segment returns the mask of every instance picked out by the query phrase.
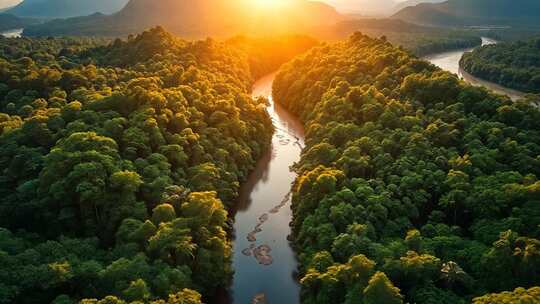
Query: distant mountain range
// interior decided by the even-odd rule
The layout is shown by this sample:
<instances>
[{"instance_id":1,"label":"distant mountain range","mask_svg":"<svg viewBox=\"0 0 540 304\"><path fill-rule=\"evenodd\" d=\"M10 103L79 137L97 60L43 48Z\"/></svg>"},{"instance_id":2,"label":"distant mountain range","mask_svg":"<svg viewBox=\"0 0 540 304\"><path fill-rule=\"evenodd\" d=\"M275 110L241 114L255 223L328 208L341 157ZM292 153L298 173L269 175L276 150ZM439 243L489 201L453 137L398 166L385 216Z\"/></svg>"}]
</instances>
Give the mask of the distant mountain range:
<instances>
[{"instance_id":1,"label":"distant mountain range","mask_svg":"<svg viewBox=\"0 0 540 304\"><path fill-rule=\"evenodd\" d=\"M540 27L540 0L451 0L441 3L424 3L416 6L404 8L392 17L410 22L424 25L443 26L501 26L524 27Z\"/></svg>"},{"instance_id":2,"label":"distant mountain range","mask_svg":"<svg viewBox=\"0 0 540 304\"><path fill-rule=\"evenodd\" d=\"M441 2L446 0L407 0L403 1L397 0L322 0L337 8L341 12L365 17L368 16L375 16L379 17L388 16L406 7L416 5L420 3L427 2L433 3L434 2Z\"/></svg>"},{"instance_id":3,"label":"distant mountain range","mask_svg":"<svg viewBox=\"0 0 540 304\"><path fill-rule=\"evenodd\" d=\"M412 7L423 3L440 3L448 0L407 0L396 4L393 8L393 13L399 12L401 10L408 7Z\"/></svg>"},{"instance_id":4,"label":"distant mountain range","mask_svg":"<svg viewBox=\"0 0 540 304\"><path fill-rule=\"evenodd\" d=\"M39 23L39 21L35 19L29 18L23 18L15 16L11 14L0 13L0 31L5 31L15 29L19 29L35 24Z\"/></svg>"},{"instance_id":5,"label":"distant mountain range","mask_svg":"<svg viewBox=\"0 0 540 304\"><path fill-rule=\"evenodd\" d=\"M246 5L248 0L241 1L217 0L132 0L120 11L112 15L94 14L89 16L55 20L39 25L26 28L24 34L31 36L66 35L82 35L123 36L141 31L154 26L159 25L174 33L185 37L224 36L240 33L244 34L274 32L284 32L293 28L300 31L304 28L335 23L345 18L331 6L320 2L303 0L291 1L288 5L256 9L255 7Z\"/></svg>"},{"instance_id":6,"label":"distant mountain range","mask_svg":"<svg viewBox=\"0 0 540 304\"><path fill-rule=\"evenodd\" d=\"M64 18L89 15L98 12L106 14L110 14L118 11L124 7L128 0L24 0L24 1L5 12L16 16L46 18Z\"/></svg>"}]
</instances>

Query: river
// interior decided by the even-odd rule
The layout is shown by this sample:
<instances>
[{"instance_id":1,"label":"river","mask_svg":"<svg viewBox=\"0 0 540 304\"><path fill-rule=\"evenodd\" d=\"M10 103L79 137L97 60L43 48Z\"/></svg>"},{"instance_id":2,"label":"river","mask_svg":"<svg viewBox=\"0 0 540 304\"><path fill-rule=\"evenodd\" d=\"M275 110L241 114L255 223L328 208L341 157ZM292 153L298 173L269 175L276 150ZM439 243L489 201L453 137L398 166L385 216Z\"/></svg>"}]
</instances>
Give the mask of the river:
<instances>
[{"instance_id":1,"label":"river","mask_svg":"<svg viewBox=\"0 0 540 304\"><path fill-rule=\"evenodd\" d=\"M295 162L299 161L302 148L304 144L304 130L300 121L278 104L274 103L272 97L272 84L276 74L271 74L261 79L254 84L252 92L254 97L263 96L268 98L270 103L267 109L271 117L276 130L272 140L272 146L259 161L256 168L241 188L234 216L233 239L233 265L235 272L231 288L223 295L218 295L218 304L260 304L264 303L281 304L296 304L300 302L300 287L296 278L297 264L296 256L287 238L291 231L289 224L292 219L290 189L297 175L289 169ZM473 77L459 68L459 62L463 54L473 49L464 49L425 57L425 59L442 68L456 74L473 85L483 85L499 93L508 95L514 99L523 94ZM483 45L497 43L494 40L483 38Z\"/></svg>"},{"instance_id":2,"label":"river","mask_svg":"<svg viewBox=\"0 0 540 304\"><path fill-rule=\"evenodd\" d=\"M458 75L462 79L473 85L486 87L497 93L509 96L512 100L516 100L524 96L525 93L510 89L491 82L480 79L471 75L462 69L460 67L459 62L464 53L472 51L475 48L467 48L469 49L464 49L441 53L424 57L422 58L428 61L443 69ZM488 38L482 37L482 46L487 45L496 44L497 41Z\"/></svg>"},{"instance_id":3,"label":"river","mask_svg":"<svg viewBox=\"0 0 540 304\"><path fill-rule=\"evenodd\" d=\"M272 100L272 84L276 74L271 74L257 81L252 89L254 97L263 96L268 98L270 102L267 110L271 117L276 130L272 140L272 146L262 158L248 180L242 186L234 219L233 242L234 249L233 264L235 272L232 286L227 299L219 302L240 304L257 303L270 303L293 304L299 303L300 288L296 278L297 264L296 256L287 238L291 231L289 224L292 220L290 193L296 174L289 169L295 162L299 161L301 150L304 144L304 130L302 124L291 114Z\"/></svg>"},{"instance_id":4,"label":"river","mask_svg":"<svg viewBox=\"0 0 540 304\"><path fill-rule=\"evenodd\" d=\"M23 30L24 29L11 29L13 30L8 30L0 32L0 36L1 35L7 38L18 38L22 36Z\"/></svg>"}]
</instances>

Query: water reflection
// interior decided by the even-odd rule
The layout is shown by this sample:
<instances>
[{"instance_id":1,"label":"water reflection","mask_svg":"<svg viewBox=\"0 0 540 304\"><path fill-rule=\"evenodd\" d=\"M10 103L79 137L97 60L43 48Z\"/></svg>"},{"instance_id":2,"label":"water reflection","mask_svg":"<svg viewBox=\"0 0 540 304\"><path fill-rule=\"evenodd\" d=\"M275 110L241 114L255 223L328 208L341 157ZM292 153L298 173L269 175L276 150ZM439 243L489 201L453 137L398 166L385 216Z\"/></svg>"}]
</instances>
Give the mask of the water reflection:
<instances>
[{"instance_id":1,"label":"water reflection","mask_svg":"<svg viewBox=\"0 0 540 304\"><path fill-rule=\"evenodd\" d=\"M297 259L286 237L292 232L289 225L292 219L292 212L290 208L290 188L296 177L295 173L290 171L290 167L300 159L301 148L304 144L304 130L301 123L281 106L273 103L271 92L274 73L258 81L253 88L253 96L266 96L270 102L268 110L276 129L272 142L271 150L264 155L247 181L241 188L234 223L234 246L233 265L235 273L230 293L222 295L219 303L273 303L292 304L299 303L299 286L296 279Z\"/></svg>"}]
</instances>

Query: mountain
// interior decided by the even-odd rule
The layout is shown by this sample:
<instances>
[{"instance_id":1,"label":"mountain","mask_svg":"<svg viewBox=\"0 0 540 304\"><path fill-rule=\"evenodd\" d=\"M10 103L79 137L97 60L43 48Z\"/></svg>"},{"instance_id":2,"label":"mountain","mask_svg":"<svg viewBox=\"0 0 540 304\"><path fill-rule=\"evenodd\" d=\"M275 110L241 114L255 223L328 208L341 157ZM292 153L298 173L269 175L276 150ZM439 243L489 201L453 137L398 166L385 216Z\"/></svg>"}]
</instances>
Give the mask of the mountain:
<instances>
[{"instance_id":1,"label":"mountain","mask_svg":"<svg viewBox=\"0 0 540 304\"><path fill-rule=\"evenodd\" d=\"M442 3L425 3L412 7L407 7L397 13L392 17L419 24L439 26L501 26L524 27L540 27L540 1L536 0L450 0Z\"/></svg>"},{"instance_id":2,"label":"mountain","mask_svg":"<svg viewBox=\"0 0 540 304\"><path fill-rule=\"evenodd\" d=\"M6 12L12 14L19 16L47 18L64 18L88 15L98 12L108 14L116 12L123 8L128 0L25 0Z\"/></svg>"},{"instance_id":3,"label":"mountain","mask_svg":"<svg viewBox=\"0 0 540 304\"><path fill-rule=\"evenodd\" d=\"M339 10L347 13L351 13L360 15L365 16L387 16L392 12L392 8L397 4L394 0L376 0L378 1L370 0L328 0L324 1L334 6Z\"/></svg>"},{"instance_id":4,"label":"mountain","mask_svg":"<svg viewBox=\"0 0 540 304\"><path fill-rule=\"evenodd\" d=\"M321 2L302 0L292 1L282 5L262 6L255 5L253 0L239 0L235 1L223 0L130 0L128 4L119 12L110 16L102 14L51 21L44 24L27 28L24 34L29 36L76 35L125 36L158 25L162 26L174 33L185 37L218 36L224 36L236 34L250 34L286 32L293 27L296 31L311 27L332 24L345 18L331 6Z\"/></svg>"},{"instance_id":5,"label":"mountain","mask_svg":"<svg viewBox=\"0 0 540 304\"><path fill-rule=\"evenodd\" d=\"M405 8L409 7L413 7L420 4L425 3L440 3L445 1L447 0L405 0L407 1L400 2L396 4L393 8L393 12L396 13Z\"/></svg>"},{"instance_id":6,"label":"mountain","mask_svg":"<svg viewBox=\"0 0 540 304\"><path fill-rule=\"evenodd\" d=\"M0 14L0 31L4 31L23 28L33 24L37 24L38 20L30 18L23 18L15 16L11 14Z\"/></svg>"}]
</instances>

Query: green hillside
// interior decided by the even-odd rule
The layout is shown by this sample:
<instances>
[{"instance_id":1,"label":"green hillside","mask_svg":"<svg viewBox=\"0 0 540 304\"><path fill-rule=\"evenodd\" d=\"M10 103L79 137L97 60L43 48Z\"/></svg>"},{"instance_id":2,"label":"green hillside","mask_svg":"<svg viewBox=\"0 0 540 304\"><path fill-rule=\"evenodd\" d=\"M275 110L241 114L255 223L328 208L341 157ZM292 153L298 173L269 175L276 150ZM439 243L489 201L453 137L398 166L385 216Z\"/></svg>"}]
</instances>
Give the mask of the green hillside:
<instances>
[{"instance_id":1,"label":"green hillside","mask_svg":"<svg viewBox=\"0 0 540 304\"><path fill-rule=\"evenodd\" d=\"M8 10L7 13L13 14L18 16L48 18L62 18L89 15L98 12L108 14L116 12L123 8L128 0L24 0L23 2Z\"/></svg>"},{"instance_id":2,"label":"green hillside","mask_svg":"<svg viewBox=\"0 0 540 304\"><path fill-rule=\"evenodd\" d=\"M395 14L392 18L396 18L415 23L428 25L447 26L501 26L524 27L532 26L536 27L540 27L540 1L532 0L450 0L445 2L436 4L428 3L421 4L413 7L407 7Z\"/></svg>"},{"instance_id":3,"label":"green hillside","mask_svg":"<svg viewBox=\"0 0 540 304\"><path fill-rule=\"evenodd\" d=\"M416 303L463 304L486 293L537 286L540 279L540 210L539 206L540 174L540 110L525 101L514 103L509 99L463 83L456 77L410 55L382 40L356 34L346 41L318 47L282 67L273 85L274 99L301 118L306 127L306 144L301 161L294 166L298 176L293 189L293 229L295 247L299 254L303 303L367 303L386 304ZM519 302L518 298L527 298L525 290L519 289L512 295L491 295L478 299L476 303L487 303L486 299L508 299L497 303L538 303L539 287L529 290L529 301Z\"/></svg>"}]
</instances>

